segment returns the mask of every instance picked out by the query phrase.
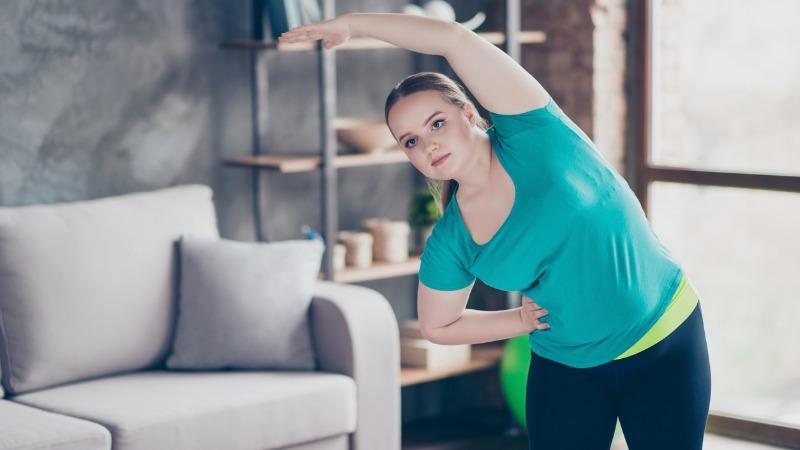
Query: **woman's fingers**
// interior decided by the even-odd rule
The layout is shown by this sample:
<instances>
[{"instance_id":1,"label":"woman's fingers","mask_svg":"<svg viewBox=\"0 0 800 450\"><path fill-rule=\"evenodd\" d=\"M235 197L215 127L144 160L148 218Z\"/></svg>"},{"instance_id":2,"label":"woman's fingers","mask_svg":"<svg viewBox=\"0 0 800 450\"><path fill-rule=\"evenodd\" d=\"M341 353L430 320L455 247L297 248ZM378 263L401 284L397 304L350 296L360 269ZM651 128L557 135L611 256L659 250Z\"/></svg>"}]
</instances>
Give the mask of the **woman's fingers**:
<instances>
[{"instance_id":1,"label":"woman's fingers","mask_svg":"<svg viewBox=\"0 0 800 450\"><path fill-rule=\"evenodd\" d=\"M323 39L326 47L329 48L335 44L332 41L332 36L327 36L319 30L313 29L308 30L300 30L293 32L286 32L279 37L279 42L284 43L290 43L312 41Z\"/></svg>"},{"instance_id":2,"label":"woman's fingers","mask_svg":"<svg viewBox=\"0 0 800 450\"><path fill-rule=\"evenodd\" d=\"M548 311L544 309L534 310L533 312L537 319L542 317L546 315L548 315Z\"/></svg>"},{"instance_id":3,"label":"woman's fingers","mask_svg":"<svg viewBox=\"0 0 800 450\"><path fill-rule=\"evenodd\" d=\"M529 301L525 301L524 303L523 301L523 305L526 309L533 310L541 309L543 308L539 305L533 302Z\"/></svg>"},{"instance_id":4,"label":"woman's fingers","mask_svg":"<svg viewBox=\"0 0 800 450\"><path fill-rule=\"evenodd\" d=\"M525 295L522 295L523 303L526 304L530 304L538 306L532 298Z\"/></svg>"},{"instance_id":5,"label":"woman's fingers","mask_svg":"<svg viewBox=\"0 0 800 450\"><path fill-rule=\"evenodd\" d=\"M284 43L290 43L323 40L325 49L329 49L341 44L350 38L350 32L349 23L338 17L311 24L300 25L281 34L277 41Z\"/></svg>"},{"instance_id":6,"label":"woman's fingers","mask_svg":"<svg viewBox=\"0 0 800 450\"><path fill-rule=\"evenodd\" d=\"M317 37L321 37L321 33L317 30L306 26L299 26L291 29L281 34L278 40L288 42L300 39L301 40Z\"/></svg>"},{"instance_id":7,"label":"woman's fingers","mask_svg":"<svg viewBox=\"0 0 800 450\"><path fill-rule=\"evenodd\" d=\"M525 318L525 321L529 323L532 329L549 329L550 325L548 323L540 322L540 318L550 314L547 310L529 300L524 300L523 304L522 313Z\"/></svg>"},{"instance_id":8,"label":"woman's fingers","mask_svg":"<svg viewBox=\"0 0 800 450\"><path fill-rule=\"evenodd\" d=\"M282 42L291 42L304 41L312 39L309 33L304 31L289 33L288 32L280 37L279 40Z\"/></svg>"},{"instance_id":9,"label":"woman's fingers","mask_svg":"<svg viewBox=\"0 0 800 450\"><path fill-rule=\"evenodd\" d=\"M303 37L316 36L321 37L323 33L322 27L318 24L307 24L294 27L282 33L281 37L285 37L289 38L294 37Z\"/></svg>"}]
</instances>

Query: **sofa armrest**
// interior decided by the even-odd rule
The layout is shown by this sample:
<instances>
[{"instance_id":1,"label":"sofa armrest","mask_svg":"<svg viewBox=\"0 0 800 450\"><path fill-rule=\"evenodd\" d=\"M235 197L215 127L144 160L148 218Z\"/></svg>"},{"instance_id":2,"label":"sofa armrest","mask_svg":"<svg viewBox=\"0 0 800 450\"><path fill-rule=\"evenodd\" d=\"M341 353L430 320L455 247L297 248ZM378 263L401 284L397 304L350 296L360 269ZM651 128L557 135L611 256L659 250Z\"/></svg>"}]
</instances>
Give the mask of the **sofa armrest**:
<instances>
[{"instance_id":1,"label":"sofa armrest","mask_svg":"<svg viewBox=\"0 0 800 450\"><path fill-rule=\"evenodd\" d=\"M399 330L396 318L387 299L377 291L366 287L321 280L317 280L311 307L311 319L313 338L319 362L319 370L347 375L353 378L357 387L357 429L350 437L350 450L401 450L401 403Z\"/></svg>"}]
</instances>

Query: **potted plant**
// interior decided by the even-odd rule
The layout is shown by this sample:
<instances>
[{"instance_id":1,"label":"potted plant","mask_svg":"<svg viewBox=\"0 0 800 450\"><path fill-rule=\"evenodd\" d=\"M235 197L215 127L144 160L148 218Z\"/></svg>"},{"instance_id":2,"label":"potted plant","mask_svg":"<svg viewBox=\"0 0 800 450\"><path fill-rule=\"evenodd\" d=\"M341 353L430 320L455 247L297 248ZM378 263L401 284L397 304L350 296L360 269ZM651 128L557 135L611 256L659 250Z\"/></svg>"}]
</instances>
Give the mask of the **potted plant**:
<instances>
[{"instance_id":1,"label":"potted plant","mask_svg":"<svg viewBox=\"0 0 800 450\"><path fill-rule=\"evenodd\" d=\"M418 251L421 253L423 247L432 230L433 226L441 216L441 212L438 203L432 192L427 188L418 188L413 196L410 209L409 224L415 229L418 234L420 243Z\"/></svg>"}]
</instances>

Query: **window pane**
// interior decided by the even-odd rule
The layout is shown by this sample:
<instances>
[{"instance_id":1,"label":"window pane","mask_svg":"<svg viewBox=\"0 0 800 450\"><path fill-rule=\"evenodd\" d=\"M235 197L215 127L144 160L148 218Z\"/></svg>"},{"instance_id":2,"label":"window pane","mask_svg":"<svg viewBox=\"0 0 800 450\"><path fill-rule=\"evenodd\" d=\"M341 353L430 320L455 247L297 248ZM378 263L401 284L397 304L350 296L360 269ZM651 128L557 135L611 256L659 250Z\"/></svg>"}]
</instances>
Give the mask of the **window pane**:
<instances>
[{"instance_id":1,"label":"window pane","mask_svg":"<svg viewBox=\"0 0 800 450\"><path fill-rule=\"evenodd\" d=\"M649 218L655 232L681 263L697 290L702 305L712 370L712 409L733 412L744 416L800 424L800 277L800 194L790 193L657 182L651 185Z\"/></svg>"},{"instance_id":2,"label":"window pane","mask_svg":"<svg viewBox=\"0 0 800 450\"><path fill-rule=\"evenodd\" d=\"M756 4L742 0L654 0L653 17L654 38L653 99L653 148L651 158L652 164L710 170L789 175L800 175L800 28L796 25L800 12L800 2L793 0L770 0Z\"/></svg>"}]
</instances>

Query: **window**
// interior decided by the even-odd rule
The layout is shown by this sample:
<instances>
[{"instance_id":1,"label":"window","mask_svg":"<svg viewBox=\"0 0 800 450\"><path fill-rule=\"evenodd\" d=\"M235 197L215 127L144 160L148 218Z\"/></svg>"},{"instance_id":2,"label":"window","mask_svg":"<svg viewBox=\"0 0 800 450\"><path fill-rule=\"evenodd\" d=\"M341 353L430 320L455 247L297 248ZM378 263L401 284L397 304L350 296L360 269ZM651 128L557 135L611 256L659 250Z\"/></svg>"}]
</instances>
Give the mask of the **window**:
<instances>
[{"instance_id":1,"label":"window","mask_svg":"<svg viewBox=\"0 0 800 450\"><path fill-rule=\"evenodd\" d=\"M712 397L709 427L714 431L743 435L758 440L787 446L800 441L800 284L800 56L800 29L793 24L800 15L800 2L792 0L770 0L756 4L739 0L645 0L631 2L634 81L633 103L634 136L630 159L634 188L657 234L679 259L701 295L712 369Z\"/></svg>"}]
</instances>

